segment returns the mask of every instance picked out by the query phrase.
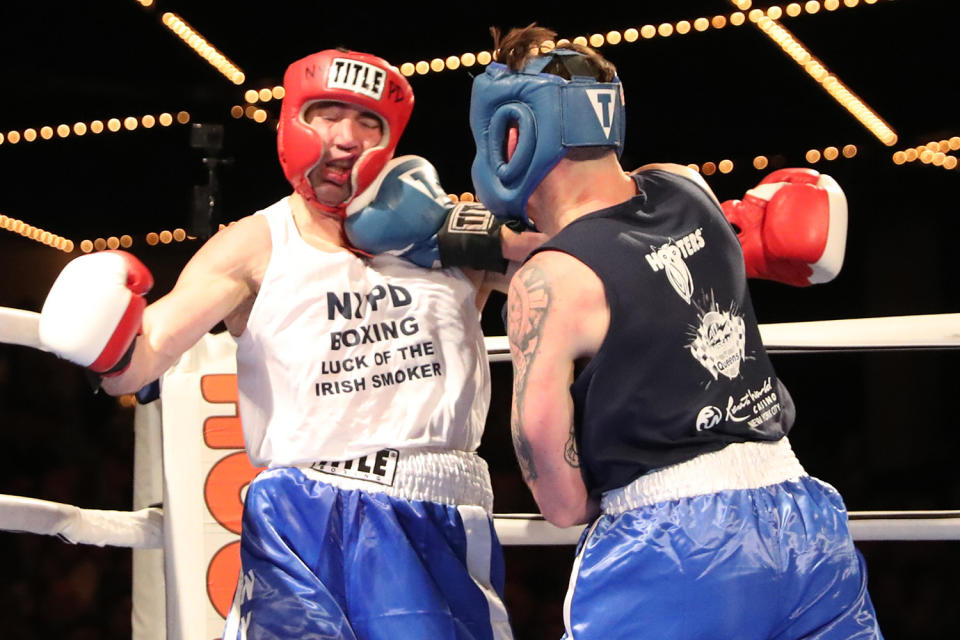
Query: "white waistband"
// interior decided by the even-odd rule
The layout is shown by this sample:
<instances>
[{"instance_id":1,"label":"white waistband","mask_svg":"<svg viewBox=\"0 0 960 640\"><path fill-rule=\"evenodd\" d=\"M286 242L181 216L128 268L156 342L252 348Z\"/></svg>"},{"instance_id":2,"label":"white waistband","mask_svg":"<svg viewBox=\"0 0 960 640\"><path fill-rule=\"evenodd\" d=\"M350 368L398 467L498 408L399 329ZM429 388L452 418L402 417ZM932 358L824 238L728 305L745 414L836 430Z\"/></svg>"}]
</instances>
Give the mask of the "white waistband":
<instances>
[{"instance_id":1,"label":"white waistband","mask_svg":"<svg viewBox=\"0 0 960 640\"><path fill-rule=\"evenodd\" d=\"M386 449L351 461L325 462L297 466L307 477L348 490L358 490L385 494L403 499L434 502L453 505L475 505L484 508L487 513L492 513L493 496L487 463L474 452L426 450L405 450Z\"/></svg>"},{"instance_id":2,"label":"white waistband","mask_svg":"<svg viewBox=\"0 0 960 640\"><path fill-rule=\"evenodd\" d=\"M601 508L604 513L614 515L636 508L666 501L729 490L758 488L798 478L807 475L785 437L776 442L750 442L730 444L718 451L698 456L688 461L649 472L623 487L606 492L602 497Z\"/></svg>"}]
</instances>

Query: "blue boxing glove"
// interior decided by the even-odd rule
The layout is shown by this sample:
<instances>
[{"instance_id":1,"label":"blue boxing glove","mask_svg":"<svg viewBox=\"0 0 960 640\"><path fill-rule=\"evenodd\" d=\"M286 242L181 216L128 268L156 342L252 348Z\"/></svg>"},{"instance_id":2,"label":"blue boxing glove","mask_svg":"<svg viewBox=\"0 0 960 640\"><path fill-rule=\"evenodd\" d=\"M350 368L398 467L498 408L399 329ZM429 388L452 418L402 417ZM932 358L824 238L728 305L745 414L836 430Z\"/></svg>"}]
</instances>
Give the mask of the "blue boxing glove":
<instances>
[{"instance_id":1,"label":"blue boxing glove","mask_svg":"<svg viewBox=\"0 0 960 640\"><path fill-rule=\"evenodd\" d=\"M403 257L422 267L432 268L440 266L437 234L454 205L440 185L436 170L426 159L416 156L408 155L392 159L372 184L349 205L344 225L347 238L354 247L370 254L387 253Z\"/></svg>"},{"instance_id":2,"label":"blue boxing glove","mask_svg":"<svg viewBox=\"0 0 960 640\"><path fill-rule=\"evenodd\" d=\"M417 156L409 155L392 159L370 187L349 205L344 225L347 238L354 247L369 254L390 254L400 256L426 268L449 267L462 267L506 273L508 262L503 256L501 244L501 228L505 223L518 233L522 229L512 227L517 221L500 221L479 203L462 202L455 205L440 184L435 168L426 160Z\"/></svg>"}]
</instances>

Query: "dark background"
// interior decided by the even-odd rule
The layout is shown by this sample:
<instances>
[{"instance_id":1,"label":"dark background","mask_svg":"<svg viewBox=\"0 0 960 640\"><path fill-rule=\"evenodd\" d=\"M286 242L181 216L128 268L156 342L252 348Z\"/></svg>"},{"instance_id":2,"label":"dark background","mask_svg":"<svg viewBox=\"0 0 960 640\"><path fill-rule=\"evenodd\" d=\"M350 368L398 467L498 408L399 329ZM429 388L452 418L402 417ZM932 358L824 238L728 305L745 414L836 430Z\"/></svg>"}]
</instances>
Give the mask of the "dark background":
<instances>
[{"instance_id":1,"label":"dark background","mask_svg":"<svg viewBox=\"0 0 960 640\"><path fill-rule=\"evenodd\" d=\"M883 117L900 136L897 145L884 147L751 24L603 48L624 79L629 117L624 164L628 169L653 160L697 164L731 158L735 171L707 178L721 199L737 197L764 174L749 166L754 155L769 155L777 166L804 166L807 149L856 144L857 157L812 165L834 176L848 193L850 224L845 266L835 282L801 290L760 281L751 286L761 323L957 312L957 171L915 163L896 167L891 152L959 134L956 34L960 8L955 0L883 0L781 21L839 78ZM146 10L132 0L79 0L68 3L4 2L0 9L0 133L63 123L187 110L195 123L223 123L225 153L234 163L220 174L221 206L214 224L235 219L271 203L289 191L276 160L273 127L229 116L230 107L243 102L243 89L278 85L288 62L315 51L341 45L382 55L396 64L490 49L487 26L515 27L536 20L567 37L734 12L728 1L656 1L536 9L532 5L336 3L275 0L268 5L241 1L165 2ZM960 503L957 409L958 351L776 355L775 364L799 406L792 441L807 470L839 488L851 510L956 509ZM192 190L207 180L202 151L190 147L190 125L0 145L0 212L75 241L130 233L134 251L158 276L152 299L166 291L200 240L150 248L145 233L180 227L193 230ZM23 347L0 346L0 492L106 509L129 509L131 502L132 410L88 390L79 369ZM67 545L49 537L1 533L0 540L0 638L129 638L130 550ZM868 561L871 591L887 638L956 638L959 543L874 542L859 544ZM418 104L398 151L429 157L451 193L472 191L468 170L474 152L466 117L472 72L461 70L411 78ZM561 610L573 548L514 547L507 550L508 602L518 639L557 638L562 631ZM0 305L37 310L61 266L73 257L0 229ZM482 452L492 465L497 512L535 511L514 463L508 432L510 366L494 363L494 398ZM160 12L176 11L247 74L242 86L231 85L160 24ZM485 315L485 332L502 335L497 299ZM275 117L278 104L264 105Z\"/></svg>"}]
</instances>

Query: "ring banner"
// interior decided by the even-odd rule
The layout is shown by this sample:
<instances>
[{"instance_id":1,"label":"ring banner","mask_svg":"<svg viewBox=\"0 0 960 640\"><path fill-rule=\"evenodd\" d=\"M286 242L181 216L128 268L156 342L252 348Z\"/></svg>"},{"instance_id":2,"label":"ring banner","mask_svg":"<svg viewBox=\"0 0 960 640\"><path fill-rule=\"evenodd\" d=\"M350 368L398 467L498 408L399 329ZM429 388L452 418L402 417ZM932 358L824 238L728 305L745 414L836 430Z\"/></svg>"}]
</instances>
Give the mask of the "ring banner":
<instances>
[{"instance_id":1,"label":"ring banner","mask_svg":"<svg viewBox=\"0 0 960 640\"><path fill-rule=\"evenodd\" d=\"M163 442L164 523L167 636L184 640L207 640L221 637L225 618L232 602L240 567L239 540L243 495L248 484L260 470L252 466L244 450L240 419L237 413L236 346L234 339L225 333L209 334L183 356L161 379Z\"/></svg>"}]
</instances>

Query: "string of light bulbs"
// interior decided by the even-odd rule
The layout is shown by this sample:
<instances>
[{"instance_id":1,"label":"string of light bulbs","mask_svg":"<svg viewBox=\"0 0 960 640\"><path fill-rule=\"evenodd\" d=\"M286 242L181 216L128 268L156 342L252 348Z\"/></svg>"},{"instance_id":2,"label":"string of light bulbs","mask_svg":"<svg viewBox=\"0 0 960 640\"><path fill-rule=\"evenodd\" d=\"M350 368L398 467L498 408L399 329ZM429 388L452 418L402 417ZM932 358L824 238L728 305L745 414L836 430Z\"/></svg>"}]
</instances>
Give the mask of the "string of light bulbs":
<instances>
[{"instance_id":1,"label":"string of light bulbs","mask_svg":"<svg viewBox=\"0 0 960 640\"><path fill-rule=\"evenodd\" d=\"M0 214L0 228L9 232L14 233L64 252L69 253L74 250L74 245L73 241L43 229L31 225L19 219Z\"/></svg>"},{"instance_id":2,"label":"string of light bulbs","mask_svg":"<svg viewBox=\"0 0 960 640\"><path fill-rule=\"evenodd\" d=\"M36 128L30 127L20 130L10 130L6 132L0 132L0 145L16 145L20 143L30 143L43 140L62 139L84 136L89 133L95 135L107 132L133 131L139 128L151 129L158 125L162 127L169 127L175 124L186 124L190 122L190 114L186 111L180 111L175 114L165 112L157 115L147 114L138 117L128 116L123 118L113 117L101 120L97 119L87 122L79 121L71 125L63 123L56 125L44 125Z\"/></svg>"},{"instance_id":3,"label":"string of light bulbs","mask_svg":"<svg viewBox=\"0 0 960 640\"><path fill-rule=\"evenodd\" d=\"M751 9L753 0L730 0L740 10L729 14L719 14L714 16L651 24L619 30L611 30L604 34L599 33L558 40L555 44L574 43L599 48L608 45L617 45L623 42L630 43L657 38L667 38L677 35L684 35L726 28L730 26L738 27L748 22L757 22L762 17L778 20L785 16L793 18L803 14L816 14L822 9L830 12L838 10L842 6L848 8L876 4L881 0L812 0L802 3L793 2L785 6L773 5L763 9ZM481 51L417 61L401 63L398 68L404 76L424 75L473 66L477 64L486 65L493 60L493 51ZM544 43L549 48L555 43Z\"/></svg>"},{"instance_id":4,"label":"string of light bulbs","mask_svg":"<svg viewBox=\"0 0 960 640\"><path fill-rule=\"evenodd\" d=\"M718 15L618 30L544 43L540 46L545 50L568 41L595 47L682 35L754 23L789 54L838 101L847 100L845 106L886 144L895 144L896 136L876 114L853 94L776 21L782 18L838 10L841 5L848 8L877 4L880 0L810 0L802 4L773 5L763 9L752 8L752 0L730 0L739 10L727 15ZM71 127L65 124L0 133L0 143L16 144L22 141L49 140L56 136L60 138L92 132L134 130L140 126L150 128L158 121L163 127L173 123L170 114L162 114L156 118L151 115L86 123L78 122ZM177 14L166 11L160 21L232 82L239 85L245 80L244 74ZM398 69L407 77L491 63L494 52L482 51L423 61L402 63ZM266 109L255 107L259 103L283 98L283 86L246 90L244 94L245 106L233 105L230 116L264 123L270 121ZM904 164L916 160L950 169L957 168L957 159L939 148L945 141L940 141L937 151L930 148L931 143L897 152L893 156L894 164ZM806 151L805 160L811 164L840 157L851 158L857 154L855 145L844 145L842 149L831 146ZM132 236L123 236L81 241L80 249L85 252L133 245ZM731 173L737 167L731 159L687 165L706 175ZM149 233L144 240L151 245L192 240L182 229ZM770 164L767 156L756 156L751 163L756 170L763 170ZM177 114L177 121L183 124L189 123L189 114L183 111ZM153 0L135 0L143 7L153 7ZM73 250L73 242L62 238L61 247L69 246ZM3 223L8 217L0 215L0 226L7 228ZM61 238L40 230L38 234ZM22 222L22 228L36 229ZM473 196L468 193L453 198Z\"/></svg>"},{"instance_id":5,"label":"string of light bulbs","mask_svg":"<svg viewBox=\"0 0 960 640\"><path fill-rule=\"evenodd\" d=\"M924 164L940 167L949 170L955 170L958 166L958 158L948 152L960 150L960 137L954 136L948 139L942 139L902 150L897 151L891 156L894 164L901 165L918 161Z\"/></svg>"},{"instance_id":6,"label":"string of light bulbs","mask_svg":"<svg viewBox=\"0 0 960 640\"><path fill-rule=\"evenodd\" d=\"M854 117L885 145L892 146L897 142L898 136L892 129L878 114L856 95L833 73L819 60L788 30L780 24L776 18L771 18L769 8L767 13L751 19L763 33L773 41L825 90L828 94ZM806 4L819 4L816 0L812 0ZM746 0L730 0L742 3Z\"/></svg>"},{"instance_id":7,"label":"string of light bulbs","mask_svg":"<svg viewBox=\"0 0 960 640\"><path fill-rule=\"evenodd\" d=\"M236 85L242 85L246 78L244 72L212 45L198 32L178 15L172 12L164 12L161 17L162 24L188 45L191 49L231 82Z\"/></svg>"},{"instance_id":8,"label":"string of light bulbs","mask_svg":"<svg viewBox=\"0 0 960 640\"><path fill-rule=\"evenodd\" d=\"M855 157L858 153L857 145L847 144L840 147L834 146L828 146L823 149L811 149L805 152L804 158L807 163L813 165L823 161L834 161L842 158L849 159ZM718 161L709 161L701 163L692 163L685 165L707 176L711 176L717 173L724 174L729 174L736 170L738 164L729 158ZM755 170L762 171L768 168L771 163L770 157L766 155L757 155L749 163Z\"/></svg>"},{"instance_id":9,"label":"string of light bulbs","mask_svg":"<svg viewBox=\"0 0 960 640\"><path fill-rule=\"evenodd\" d=\"M793 2L785 6L773 5L764 9L751 9L753 0L731 0L739 10L732 13L645 25L618 30L610 30L604 34L598 33L543 43L542 47L548 49L560 44L573 43L590 46L597 49L607 45L615 45L678 35L685 35L744 25L749 21L756 22L762 17L778 20L785 16L793 18L803 14L816 14L822 9L828 12L836 11L842 6L848 8L877 4L881 0L812 0L802 3ZM463 67L484 66L493 61L493 51L481 51L404 63L398 65L398 70L407 77L457 70ZM254 105L257 101L270 101L259 96L270 95L272 88L248 89L245 93L245 101Z\"/></svg>"}]
</instances>

